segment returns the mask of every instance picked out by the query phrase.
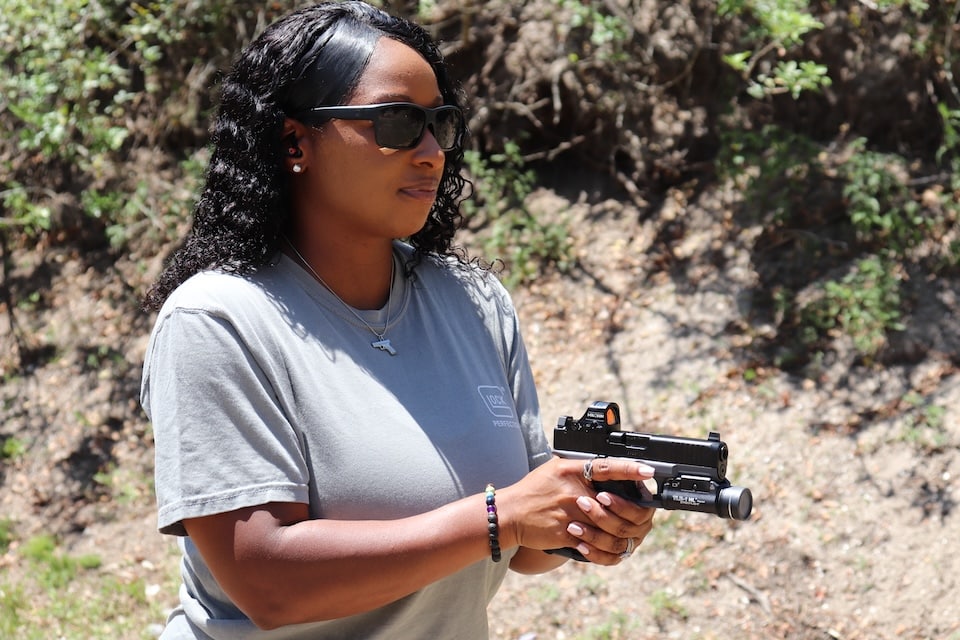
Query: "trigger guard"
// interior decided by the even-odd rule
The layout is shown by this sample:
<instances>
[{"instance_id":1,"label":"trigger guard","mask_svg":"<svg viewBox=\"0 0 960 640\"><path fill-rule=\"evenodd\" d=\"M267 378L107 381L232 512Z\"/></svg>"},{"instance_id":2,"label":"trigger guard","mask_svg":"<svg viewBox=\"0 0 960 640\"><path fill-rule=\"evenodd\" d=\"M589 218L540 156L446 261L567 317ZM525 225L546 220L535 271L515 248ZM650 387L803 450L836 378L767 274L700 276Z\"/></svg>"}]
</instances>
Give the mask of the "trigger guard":
<instances>
[{"instance_id":1,"label":"trigger guard","mask_svg":"<svg viewBox=\"0 0 960 640\"><path fill-rule=\"evenodd\" d=\"M606 481L602 482L593 482L594 487L597 492L603 491L617 495L626 499L641 507L652 508L659 508L660 504L657 499L650 491L643 481ZM658 482L658 493L659 491L659 480Z\"/></svg>"}]
</instances>

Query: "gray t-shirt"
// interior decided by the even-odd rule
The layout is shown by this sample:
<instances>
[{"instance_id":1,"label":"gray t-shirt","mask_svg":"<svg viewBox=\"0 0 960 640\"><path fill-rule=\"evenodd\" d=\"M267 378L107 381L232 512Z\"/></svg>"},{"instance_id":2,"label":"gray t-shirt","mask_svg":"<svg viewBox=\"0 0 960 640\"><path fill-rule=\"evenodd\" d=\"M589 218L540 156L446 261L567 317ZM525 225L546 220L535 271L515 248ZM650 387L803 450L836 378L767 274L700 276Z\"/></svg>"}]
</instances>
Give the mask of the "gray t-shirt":
<instances>
[{"instance_id":1,"label":"gray t-shirt","mask_svg":"<svg viewBox=\"0 0 960 640\"><path fill-rule=\"evenodd\" d=\"M185 536L182 520L273 502L306 502L312 518L387 520L421 513L481 491L489 481L499 488L513 483L551 456L540 420L536 393L515 312L506 290L492 276L439 259L425 258L409 280L401 267L411 247L396 243L397 265L387 335L398 354L393 356L370 345L377 338L342 303L285 255L248 278L208 271L190 278L169 297L156 322L144 365L141 402L153 424L156 446L156 486L160 532ZM509 556L500 563L482 561L383 608L346 618L265 632L257 629L222 592L188 537L183 538L181 606L171 614L163 639L386 638L488 638L486 607L503 578ZM383 327L387 308L360 312L373 327Z\"/></svg>"}]
</instances>

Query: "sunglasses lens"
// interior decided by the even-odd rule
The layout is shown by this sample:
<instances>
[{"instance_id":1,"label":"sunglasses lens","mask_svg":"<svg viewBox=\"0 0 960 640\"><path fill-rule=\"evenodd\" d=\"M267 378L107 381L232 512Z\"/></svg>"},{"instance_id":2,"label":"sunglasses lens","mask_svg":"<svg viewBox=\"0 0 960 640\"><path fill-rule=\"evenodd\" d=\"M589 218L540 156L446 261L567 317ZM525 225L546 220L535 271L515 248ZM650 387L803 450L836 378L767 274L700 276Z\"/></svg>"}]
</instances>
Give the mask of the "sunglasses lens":
<instances>
[{"instance_id":1,"label":"sunglasses lens","mask_svg":"<svg viewBox=\"0 0 960 640\"><path fill-rule=\"evenodd\" d=\"M434 135L440 147L445 151L451 150L457 146L459 142L459 137L462 130L462 117L458 109L446 109L436 113L436 117L434 129Z\"/></svg>"},{"instance_id":2,"label":"sunglasses lens","mask_svg":"<svg viewBox=\"0 0 960 640\"><path fill-rule=\"evenodd\" d=\"M376 141L381 146L398 149L408 149L416 146L422 138L428 119L428 111L413 105L397 105L380 110L374 122ZM462 128L462 117L458 109L452 108L441 108L437 111L433 111L434 119L432 130L438 144L442 150L449 151L457 146Z\"/></svg>"},{"instance_id":3,"label":"sunglasses lens","mask_svg":"<svg viewBox=\"0 0 960 640\"><path fill-rule=\"evenodd\" d=\"M399 105L381 110L375 122L375 134L378 144L385 147L400 149L410 148L416 145L419 141L426 123L426 113L414 107L406 105Z\"/></svg>"}]
</instances>

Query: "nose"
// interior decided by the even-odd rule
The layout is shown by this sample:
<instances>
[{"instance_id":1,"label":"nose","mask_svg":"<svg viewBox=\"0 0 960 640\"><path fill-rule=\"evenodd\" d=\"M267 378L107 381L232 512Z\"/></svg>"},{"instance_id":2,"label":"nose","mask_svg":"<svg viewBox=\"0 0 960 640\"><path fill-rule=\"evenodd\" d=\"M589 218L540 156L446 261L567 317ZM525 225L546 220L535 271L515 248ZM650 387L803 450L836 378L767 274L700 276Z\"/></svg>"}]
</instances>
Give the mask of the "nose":
<instances>
[{"instance_id":1,"label":"nose","mask_svg":"<svg viewBox=\"0 0 960 640\"><path fill-rule=\"evenodd\" d=\"M436 139L432 125L428 125L425 130L421 139L415 150L415 158L418 163L430 166L442 165L445 158L445 153L441 148Z\"/></svg>"}]
</instances>

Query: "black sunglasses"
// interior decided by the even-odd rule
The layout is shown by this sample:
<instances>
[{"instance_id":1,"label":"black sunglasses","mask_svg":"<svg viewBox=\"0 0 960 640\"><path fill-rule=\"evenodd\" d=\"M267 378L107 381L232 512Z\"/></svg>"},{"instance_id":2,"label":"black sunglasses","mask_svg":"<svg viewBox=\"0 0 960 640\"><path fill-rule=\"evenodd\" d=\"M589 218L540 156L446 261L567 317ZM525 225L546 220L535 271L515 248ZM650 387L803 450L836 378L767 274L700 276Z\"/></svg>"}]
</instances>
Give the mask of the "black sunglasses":
<instances>
[{"instance_id":1,"label":"black sunglasses","mask_svg":"<svg viewBox=\"0 0 960 640\"><path fill-rule=\"evenodd\" d=\"M449 105L427 108L408 102L387 103L357 106L352 105L316 107L297 114L296 118L314 127L329 119L366 120L373 122L375 141L382 147L394 149L410 149L416 147L429 127L441 149L447 153L460 145L464 129L463 114L457 106Z\"/></svg>"}]
</instances>

